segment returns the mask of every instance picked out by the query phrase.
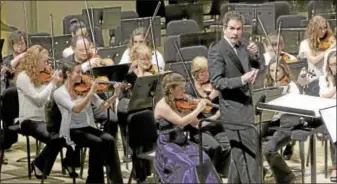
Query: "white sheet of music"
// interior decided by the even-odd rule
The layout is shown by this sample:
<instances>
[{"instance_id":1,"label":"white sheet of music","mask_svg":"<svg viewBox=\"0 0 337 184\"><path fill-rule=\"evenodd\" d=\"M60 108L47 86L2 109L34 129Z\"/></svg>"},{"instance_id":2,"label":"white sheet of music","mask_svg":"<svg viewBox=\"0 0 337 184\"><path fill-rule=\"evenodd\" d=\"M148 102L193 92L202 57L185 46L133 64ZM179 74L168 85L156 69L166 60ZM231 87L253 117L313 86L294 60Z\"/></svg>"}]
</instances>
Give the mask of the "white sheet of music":
<instances>
[{"instance_id":1,"label":"white sheet of music","mask_svg":"<svg viewBox=\"0 0 337 184\"><path fill-rule=\"evenodd\" d=\"M286 94L286 95L271 101L267 103L267 104L297 109L304 110L314 111L316 116L316 117L320 117L320 114L318 110L337 105L336 104L336 99L330 99L317 97L304 95L296 94Z\"/></svg>"},{"instance_id":2,"label":"white sheet of music","mask_svg":"<svg viewBox=\"0 0 337 184\"><path fill-rule=\"evenodd\" d=\"M329 108L322 110L320 110L321 116L331 137L331 140L335 143L337 138L336 131L336 105L335 107Z\"/></svg>"}]
</instances>

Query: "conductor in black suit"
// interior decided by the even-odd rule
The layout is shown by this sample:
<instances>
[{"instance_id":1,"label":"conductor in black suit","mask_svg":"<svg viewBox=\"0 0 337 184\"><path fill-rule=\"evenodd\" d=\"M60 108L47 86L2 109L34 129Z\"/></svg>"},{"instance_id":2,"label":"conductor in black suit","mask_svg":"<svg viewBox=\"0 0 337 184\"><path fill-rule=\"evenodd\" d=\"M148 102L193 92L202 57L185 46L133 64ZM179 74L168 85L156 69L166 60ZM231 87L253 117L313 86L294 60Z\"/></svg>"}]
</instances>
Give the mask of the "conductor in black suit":
<instances>
[{"instance_id":1,"label":"conductor in black suit","mask_svg":"<svg viewBox=\"0 0 337 184\"><path fill-rule=\"evenodd\" d=\"M209 73L212 85L219 91L221 120L224 125L228 122L239 124L250 124L254 123L254 110L252 100L252 90L251 86L255 79L258 71L260 58L257 45L251 41L247 41L242 39L244 20L244 16L236 12L227 12L223 19L223 25L224 37L210 49L208 54L209 68ZM256 135L253 129L246 128L241 126L229 126L231 130L226 129L226 133L232 147L231 156L231 161L228 176L228 183L260 183L259 177L258 164L256 160Z\"/></svg>"}]
</instances>

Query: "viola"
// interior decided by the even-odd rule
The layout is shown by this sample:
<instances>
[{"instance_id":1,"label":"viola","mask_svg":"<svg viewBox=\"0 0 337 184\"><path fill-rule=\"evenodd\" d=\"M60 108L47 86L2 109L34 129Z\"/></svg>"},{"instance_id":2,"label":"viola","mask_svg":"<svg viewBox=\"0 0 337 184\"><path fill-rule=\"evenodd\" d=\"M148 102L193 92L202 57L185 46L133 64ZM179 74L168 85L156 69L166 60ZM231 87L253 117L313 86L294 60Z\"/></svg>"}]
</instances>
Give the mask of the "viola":
<instances>
[{"instance_id":1,"label":"viola","mask_svg":"<svg viewBox=\"0 0 337 184\"><path fill-rule=\"evenodd\" d=\"M207 83L201 84L201 87L205 92L210 93L212 92L213 88L212 84L209 82L205 82Z\"/></svg>"},{"instance_id":2,"label":"viola","mask_svg":"<svg viewBox=\"0 0 337 184\"><path fill-rule=\"evenodd\" d=\"M100 61L100 65L103 66L109 66L114 65L114 61L110 58L102 58L101 56L97 55L97 53L93 50L92 50L87 53L88 55L87 60L89 60L93 58L98 58Z\"/></svg>"},{"instance_id":3,"label":"viola","mask_svg":"<svg viewBox=\"0 0 337 184\"><path fill-rule=\"evenodd\" d=\"M281 80L280 79L278 83L282 86L288 85L290 82L290 81L289 77L285 75Z\"/></svg>"},{"instance_id":4,"label":"viola","mask_svg":"<svg viewBox=\"0 0 337 184\"><path fill-rule=\"evenodd\" d=\"M51 81L51 79L53 71L51 67L52 66L47 66L43 69L45 70L40 71L39 75L39 79L42 83L46 83Z\"/></svg>"},{"instance_id":5,"label":"viola","mask_svg":"<svg viewBox=\"0 0 337 184\"><path fill-rule=\"evenodd\" d=\"M288 54L284 52L283 52L279 54L281 55L280 56L283 58L281 59L287 63L291 63L296 62L299 60L297 58L293 57L292 57Z\"/></svg>"}]
</instances>

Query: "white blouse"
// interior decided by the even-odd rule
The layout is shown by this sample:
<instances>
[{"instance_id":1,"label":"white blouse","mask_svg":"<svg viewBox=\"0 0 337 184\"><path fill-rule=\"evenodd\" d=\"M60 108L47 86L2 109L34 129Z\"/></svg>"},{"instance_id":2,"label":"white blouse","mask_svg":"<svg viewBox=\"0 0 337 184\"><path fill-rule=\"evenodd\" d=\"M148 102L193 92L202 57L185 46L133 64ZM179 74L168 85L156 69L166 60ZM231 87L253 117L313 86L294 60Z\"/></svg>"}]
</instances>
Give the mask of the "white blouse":
<instances>
[{"instance_id":1,"label":"white blouse","mask_svg":"<svg viewBox=\"0 0 337 184\"><path fill-rule=\"evenodd\" d=\"M16 80L16 86L18 91L19 105L19 117L14 121L19 121L20 123L24 120L28 120L27 119L35 121L45 121L45 105L48 101L53 91L56 87L55 85L50 82L48 85L42 85L38 87L35 87L35 86L31 81L29 77L24 70L23 72L19 73Z\"/></svg>"},{"instance_id":2,"label":"white blouse","mask_svg":"<svg viewBox=\"0 0 337 184\"><path fill-rule=\"evenodd\" d=\"M130 55L130 50L128 47L124 52L122 56L121 61L120 60L119 64L124 64L129 63L131 62ZM165 62L163 57L161 53L157 51L156 52L156 53L158 61L159 69L162 71L164 71L165 67ZM153 51L152 56L152 64L157 65L155 53Z\"/></svg>"},{"instance_id":3,"label":"white blouse","mask_svg":"<svg viewBox=\"0 0 337 184\"><path fill-rule=\"evenodd\" d=\"M311 79L311 81L314 80L323 75L323 58L322 61L315 64L312 64L308 59L308 71L310 71L314 72L316 76L315 77ZM308 39L306 39L301 42L299 50L299 55L297 55L301 58L306 58L306 53L310 53L311 52Z\"/></svg>"}]
</instances>

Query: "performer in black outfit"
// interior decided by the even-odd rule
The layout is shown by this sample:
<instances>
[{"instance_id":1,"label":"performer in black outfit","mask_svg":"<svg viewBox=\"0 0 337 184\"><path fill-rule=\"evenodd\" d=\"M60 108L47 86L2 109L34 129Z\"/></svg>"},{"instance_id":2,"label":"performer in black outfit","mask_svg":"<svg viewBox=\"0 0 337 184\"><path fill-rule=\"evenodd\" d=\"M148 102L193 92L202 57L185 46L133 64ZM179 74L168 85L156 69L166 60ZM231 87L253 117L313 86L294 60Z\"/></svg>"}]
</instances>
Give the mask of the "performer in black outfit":
<instances>
[{"instance_id":1,"label":"performer in black outfit","mask_svg":"<svg viewBox=\"0 0 337 184\"><path fill-rule=\"evenodd\" d=\"M221 119L224 123L229 122L239 124L250 124L254 123L254 112L252 100L252 94L251 85L255 80L260 63L259 62L260 58L257 45L251 41L249 43L241 39L243 31L244 17L240 14L236 12L227 12L223 18L224 32L224 37L209 50L208 58L209 62L209 71L211 82L214 88L219 91ZM255 159L260 154L255 152L257 144L256 141L256 135L253 130L239 126L230 126L231 130L226 129L226 134L230 141L231 149L231 161L229 170L228 183L259 183L258 164Z\"/></svg>"}]
</instances>

